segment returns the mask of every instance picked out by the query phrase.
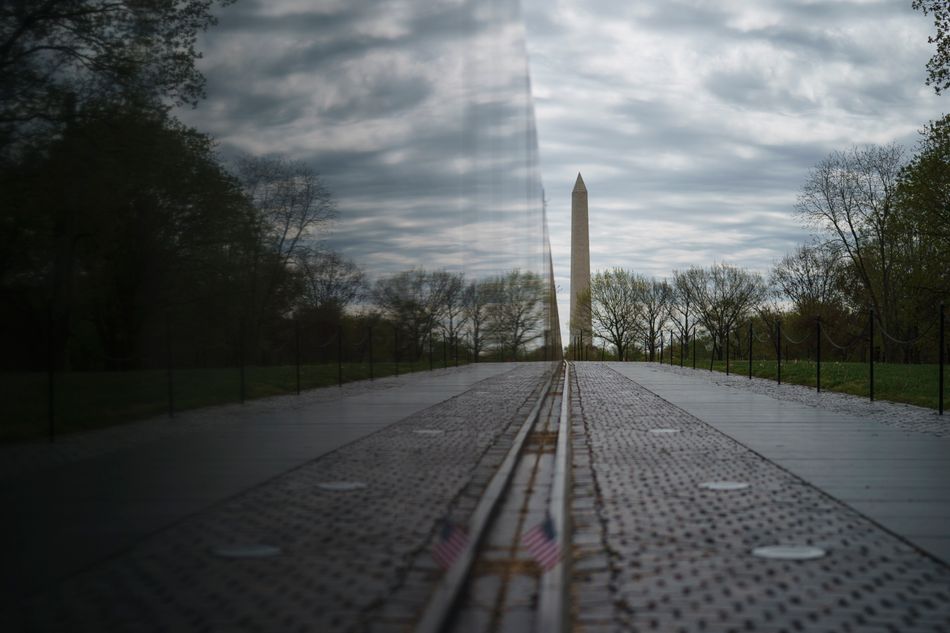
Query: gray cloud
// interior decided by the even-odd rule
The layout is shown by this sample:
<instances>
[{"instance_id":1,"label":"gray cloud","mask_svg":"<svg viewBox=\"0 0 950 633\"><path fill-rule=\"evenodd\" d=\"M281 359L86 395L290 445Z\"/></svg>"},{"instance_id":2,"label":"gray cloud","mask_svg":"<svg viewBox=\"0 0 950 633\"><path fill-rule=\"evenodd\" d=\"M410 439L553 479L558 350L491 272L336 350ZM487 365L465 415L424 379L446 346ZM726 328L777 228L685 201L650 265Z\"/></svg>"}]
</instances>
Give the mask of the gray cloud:
<instances>
[{"instance_id":1,"label":"gray cloud","mask_svg":"<svg viewBox=\"0 0 950 633\"><path fill-rule=\"evenodd\" d=\"M828 152L855 144L897 141L912 147L922 124L941 115L942 104L923 83L929 20L902 2L822 2L783 0L703 2L619 3L614 0L523 0L542 175L549 204L547 212L562 315L567 315L570 193L577 171L582 171L590 191L593 269L619 265L662 277L675 268L726 261L763 271L808 235L792 214L796 197L807 172ZM225 152L283 153L312 163L336 195L342 213L330 242L377 274L419 263L485 274L513 263L535 267L541 256L540 239L522 240L539 218L532 110L527 98L517 1L366 0L312 4L303 0L241 1L221 11L220 23L202 39L210 99L197 110L182 113L189 123L218 137Z\"/></svg>"},{"instance_id":2,"label":"gray cloud","mask_svg":"<svg viewBox=\"0 0 950 633\"><path fill-rule=\"evenodd\" d=\"M820 2L784 0L703 2L686 0L660 3L618 3L607 0L524 0L543 171L562 314L568 299L570 189L580 169L589 188L593 270L617 265L664 277L675 268L726 261L764 272L787 251L809 236L794 216L795 199L811 167L831 151L857 144L897 141L912 147L918 127L941 114L941 103L923 84L929 20L902 2Z\"/></svg>"}]
</instances>

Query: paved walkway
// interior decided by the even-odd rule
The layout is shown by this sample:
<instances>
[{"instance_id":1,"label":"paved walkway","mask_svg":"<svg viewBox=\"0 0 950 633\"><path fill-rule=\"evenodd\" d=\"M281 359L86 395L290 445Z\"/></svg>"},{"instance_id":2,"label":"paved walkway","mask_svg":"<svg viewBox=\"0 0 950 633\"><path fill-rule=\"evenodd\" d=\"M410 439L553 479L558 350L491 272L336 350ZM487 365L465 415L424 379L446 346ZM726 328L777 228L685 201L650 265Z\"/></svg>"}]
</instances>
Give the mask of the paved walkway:
<instances>
[{"instance_id":1,"label":"paved walkway","mask_svg":"<svg viewBox=\"0 0 950 633\"><path fill-rule=\"evenodd\" d=\"M192 432L181 432L149 441L108 447L97 454L40 469L27 467L20 476L8 472L0 485L0 506L6 519L0 522L0 549L3 561L0 612L13 607L30 594L129 549L145 537L338 448L476 387L481 382L517 369L517 365L485 363L431 373L417 373L389 379L360 390L322 389L300 397L287 396L241 406L230 406L191 414L202 421ZM60 450L59 446L16 447L1 448L15 455ZM188 414L160 424L188 426ZM81 443L95 443L95 437L76 439ZM208 415L220 419L206 425Z\"/></svg>"},{"instance_id":2,"label":"paved walkway","mask_svg":"<svg viewBox=\"0 0 950 633\"><path fill-rule=\"evenodd\" d=\"M825 437L867 469L857 450L873 449L857 427L812 410L811 415L834 428L830 437L809 426L807 413L723 387L706 388L699 378L679 377L646 365L588 363L575 364L576 389L572 392L575 468L573 589L576 630L591 633L630 631L720 631L905 633L950 631L950 569L768 458L732 438L754 428L747 438L766 450L780 437L793 450L799 437L809 442L788 455L807 455ZM803 561L773 560L752 555L755 548L778 545L813 546L827 551L826 557ZM704 488L705 482L737 482L745 487L722 490ZM895 466L888 458L876 463L879 470ZM916 443L896 446L898 452L923 446ZM843 443L860 442L851 452ZM823 473L817 466L807 472Z\"/></svg>"},{"instance_id":3,"label":"paved walkway","mask_svg":"<svg viewBox=\"0 0 950 633\"><path fill-rule=\"evenodd\" d=\"M950 437L937 437L902 429L898 426L859 415L826 409L715 384L708 379L707 372L674 372L663 366L645 363L608 363L607 366L753 450L945 562L950 563ZM895 416L900 415L900 408L895 407Z\"/></svg>"},{"instance_id":4,"label":"paved walkway","mask_svg":"<svg viewBox=\"0 0 950 633\"><path fill-rule=\"evenodd\" d=\"M9 468L0 479L3 597L0 601L0 631L407 631L442 574L430 554L444 516L464 525L551 367L541 363L476 366L402 377L337 391L327 390L182 415L174 433L136 440L131 426L121 441L90 442L64 462L25 459L19 475ZM714 384L703 372L680 375L652 364L575 363L571 404L574 445L572 587L574 629L589 633L629 631L950 631L950 570L945 561L948 439L867 418ZM806 562L768 561L750 555L753 547L794 542L824 547L828 557ZM280 547L279 556L236 560L220 556L220 546L262 544ZM747 482L746 489L719 492L698 487L710 479ZM0 449L23 457L24 447Z\"/></svg>"}]
</instances>

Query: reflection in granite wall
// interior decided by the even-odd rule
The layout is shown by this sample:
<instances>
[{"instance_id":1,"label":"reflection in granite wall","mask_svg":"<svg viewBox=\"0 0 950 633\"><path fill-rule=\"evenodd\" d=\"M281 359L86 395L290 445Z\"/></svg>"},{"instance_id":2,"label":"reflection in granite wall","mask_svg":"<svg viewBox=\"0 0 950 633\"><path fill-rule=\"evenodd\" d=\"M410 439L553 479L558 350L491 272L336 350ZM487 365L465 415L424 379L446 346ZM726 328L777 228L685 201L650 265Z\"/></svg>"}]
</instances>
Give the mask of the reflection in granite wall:
<instances>
[{"instance_id":1,"label":"reflection in granite wall","mask_svg":"<svg viewBox=\"0 0 950 633\"><path fill-rule=\"evenodd\" d=\"M553 278L545 222L535 126L521 12L519 0L357 0L314 4L289 0L244 0L220 12L220 24L206 37L206 58L217 62L205 70L209 78L209 103L190 118L199 127L212 131L227 147L255 153L278 152L313 164L336 199L339 217L324 243L360 264L371 279L413 268L464 273L466 280L496 278L514 270L536 273L551 296L547 305L553 307ZM555 310L548 307L549 330L559 339ZM245 121L243 129L234 129L234 121ZM540 337L526 347L544 344ZM248 51L252 32L255 50Z\"/></svg>"},{"instance_id":2,"label":"reflection in granite wall","mask_svg":"<svg viewBox=\"0 0 950 633\"><path fill-rule=\"evenodd\" d=\"M277 153L312 164L335 197L339 214L330 234L318 236L326 246L356 261L372 280L413 268L463 273L467 281L497 278L515 270L537 274L552 296L546 311L547 328L559 340L553 297L553 277L545 224L536 134L520 4L519 0L359 0L313 3L296 0L243 0L220 11L220 22L203 38L209 101L185 116L190 123L215 135L224 150L258 154ZM540 347L545 342L540 335L523 348Z\"/></svg>"}]
</instances>

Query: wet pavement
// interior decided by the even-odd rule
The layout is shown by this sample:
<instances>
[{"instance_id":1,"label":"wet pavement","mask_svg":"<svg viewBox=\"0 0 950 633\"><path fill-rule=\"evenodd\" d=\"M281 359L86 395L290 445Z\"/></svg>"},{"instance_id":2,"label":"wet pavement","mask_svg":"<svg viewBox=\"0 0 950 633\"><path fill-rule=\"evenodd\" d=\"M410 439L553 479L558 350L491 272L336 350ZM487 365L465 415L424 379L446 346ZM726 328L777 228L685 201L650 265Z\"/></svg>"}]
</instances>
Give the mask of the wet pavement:
<instances>
[{"instance_id":1,"label":"wet pavement","mask_svg":"<svg viewBox=\"0 0 950 633\"><path fill-rule=\"evenodd\" d=\"M650 367L577 363L575 405L584 426L575 433L575 455L588 454L582 462L575 461L575 478L589 477L582 520L588 526L576 548L574 609L578 631L950 631L950 568L832 496L698 417L723 413L727 404L751 415L750 403L736 404L745 397L721 388L703 391L702 385L669 374L649 375ZM804 546L822 549L827 555L813 560L770 560L753 555L753 550L767 546ZM678 397L695 404L696 415L671 404ZM757 432L769 438L784 432L769 423ZM729 481L734 489L712 490L702 484ZM643 380L650 390L628 379L629 374Z\"/></svg>"},{"instance_id":2,"label":"wet pavement","mask_svg":"<svg viewBox=\"0 0 950 633\"><path fill-rule=\"evenodd\" d=\"M935 411L887 403L871 403L860 397L838 398L852 403L852 410L833 410L803 402L786 400L742 388L748 379L736 380L730 388L713 383L705 371L670 372L667 366L643 363L611 363L606 365L746 446L933 555L950 563L950 437L933 437L932 429L950 427L950 416L938 416ZM913 430L902 422L908 417L922 417Z\"/></svg>"},{"instance_id":3,"label":"wet pavement","mask_svg":"<svg viewBox=\"0 0 950 633\"><path fill-rule=\"evenodd\" d=\"M404 569L405 558L424 546L435 523L468 484L493 468L488 453L538 386L549 366L538 364L478 364L435 375L415 374L396 379L394 389L371 389L302 406L292 395L263 408L225 408L231 423L139 444L4 480L0 496L10 518L0 524L3 551L3 622L45 630L202 630L209 626L232 627L243 618L269 631L272 613L287 613L288 596L300 594L300 605L316 604L350 614L349 625L382 590L372 574L354 573L358 586L335 580L338 571L386 566L385 583L398 585L390 576ZM286 553L271 562L216 559L214 547L260 542L281 547ZM322 576L322 584L294 587L291 558L299 562L309 555L307 577ZM350 491L324 490L318 484L351 480L367 483L365 488ZM294 609L297 618L324 631L334 617L331 610L315 620ZM281 595L273 610L251 601L250 596ZM315 564L326 556L328 569Z\"/></svg>"},{"instance_id":4,"label":"wet pavement","mask_svg":"<svg viewBox=\"0 0 950 633\"><path fill-rule=\"evenodd\" d=\"M8 467L0 481L0 494L10 517L2 523L4 595L0 630L9 631L410 631L443 573L430 553L443 519L465 524L553 368L547 363L471 366L262 403L201 412L193 429L140 437L103 433L100 446L87 437L67 460L37 452L18 474ZM950 571L941 548L948 535L948 440L836 406L834 410L723 385L701 376L647 364L573 363L571 399L572 450L570 602L573 631L950 631ZM551 468L546 439L554 425L554 400L534 438L534 449L486 547L506 559L518 532L541 515L524 493ZM520 588L518 574L495 576L483 570L481 585L474 586L469 612L483 611L478 630L516 631L536 607L534 590ZM771 545L816 547L826 554L813 560L773 560L753 556L753 549ZM702 486L727 481L726 491ZM914 428L936 428L928 419Z\"/></svg>"}]
</instances>

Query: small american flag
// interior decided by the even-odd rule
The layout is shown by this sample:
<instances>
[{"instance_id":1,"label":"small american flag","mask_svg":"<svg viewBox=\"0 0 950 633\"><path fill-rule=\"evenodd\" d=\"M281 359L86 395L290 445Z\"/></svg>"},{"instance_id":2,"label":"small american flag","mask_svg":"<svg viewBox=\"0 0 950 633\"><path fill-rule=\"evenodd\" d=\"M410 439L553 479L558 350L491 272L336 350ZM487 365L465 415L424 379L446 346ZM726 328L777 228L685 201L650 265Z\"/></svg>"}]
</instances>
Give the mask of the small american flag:
<instances>
[{"instance_id":1,"label":"small american flag","mask_svg":"<svg viewBox=\"0 0 950 633\"><path fill-rule=\"evenodd\" d=\"M560 560L560 550L552 520L548 514L545 520L525 533L522 538L522 543L531 555L545 571L551 570Z\"/></svg>"},{"instance_id":2,"label":"small american flag","mask_svg":"<svg viewBox=\"0 0 950 633\"><path fill-rule=\"evenodd\" d=\"M467 545L468 541L467 533L463 529L447 519L442 522L442 524L437 541L434 546L432 554L434 559L442 568L446 569L450 567Z\"/></svg>"}]
</instances>

